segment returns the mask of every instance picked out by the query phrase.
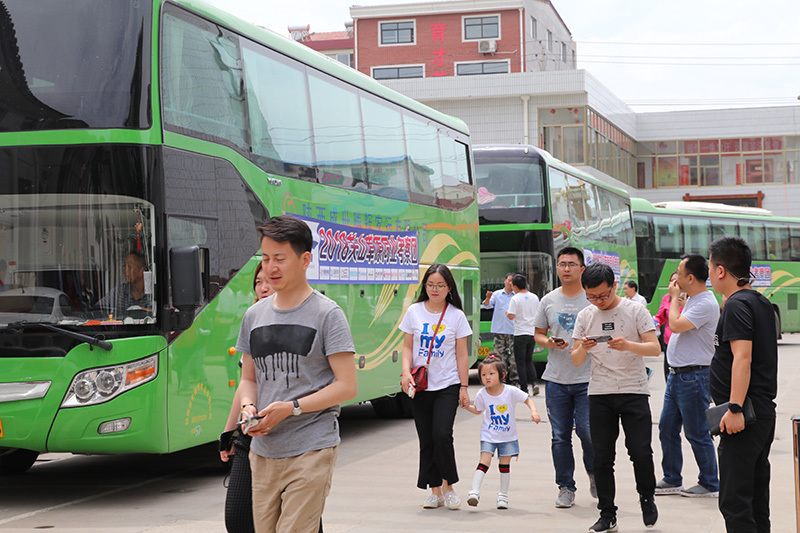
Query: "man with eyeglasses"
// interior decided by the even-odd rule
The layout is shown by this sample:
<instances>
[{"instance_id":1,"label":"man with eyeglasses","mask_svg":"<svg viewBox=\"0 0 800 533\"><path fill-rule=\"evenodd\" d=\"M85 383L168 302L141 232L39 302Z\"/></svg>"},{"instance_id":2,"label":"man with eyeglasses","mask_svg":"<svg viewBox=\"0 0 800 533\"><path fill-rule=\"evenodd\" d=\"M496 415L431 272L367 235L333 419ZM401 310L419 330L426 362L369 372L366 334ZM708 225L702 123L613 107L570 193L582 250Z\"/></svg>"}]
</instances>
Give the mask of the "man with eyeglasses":
<instances>
[{"instance_id":1,"label":"man with eyeglasses","mask_svg":"<svg viewBox=\"0 0 800 533\"><path fill-rule=\"evenodd\" d=\"M710 244L709 277L714 290L726 299L718 322L714 341L715 351L710 367L710 385L711 395L716 405L731 402L720 423L721 432L718 453L720 483L719 506L729 533L770 532L769 490L770 476L769 454L775 432L777 380L777 336L774 311L771 303L763 295L752 289L750 283L751 251L747 243L739 237L727 236ZM743 408L746 399L750 400L757 420L745 424Z\"/></svg>"},{"instance_id":2,"label":"man with eyeglasses","mask_svg":"<svg viewBox=\"0 0 800 533\"><path fill-rule=\"evenodd\" d=\"M585 268L582 278L587 300L594 305L585 308L578 314L573 334L575 346L572 352L572 363L580 367L591 354L591 373L588 387L590 430L594 454L594 471L598 497L599 520L589 529L590 533L617 531L617 508L614 503L615 493L614 465L620 420L625 434L625 445L633 465L644 525L649 528L656 523L658 516L654 495L656 483L651 443L652 419L649 403L648 381L643 357L659 356L660 349L653 321L646 308L617 294L614 272L607 265L595 264Z\"/></svg>"},{"instance_id":3,"label":"man with eyeglasses","mask_svg":"<svg viewBox=\"0 0 800 533\"><path fill-rule=\"evenodd\" d=\"M591 367L589 359L577 368L572 364L570 352L573 343L572 336L578 312L590 305L581 284L581 277L584 270L584 256L580 249L569 247L559 251L557 255L557 275L562 285L542 298L534 319L535 342L548 349L547 364L542 378L545 382L545 400L552 433L551 450L555 472L555 480L559 490L555 504L555 508L569 508L574 505L577 488L574 476L575 462L572 444L573 423L577 435L581 442L583 463L589 478L589 486L591 497L597 497L594 479L593 451L589 427L589 402L587 393Z\"/></svg>"},{"instance_id":4,"label":"man with eyeglasses","mask_svg":"<svg viewBox=\"0 0 800 533\"><path fill-rule=\"evenodd\" d=\"M492 321L490 330L493 335L493 348L494 352L501 355L506 365L507 370L506 383L518 383L518 373L513 351L514 339L514 326L512 321L507 317L506 312L510 302L515 293L512 286L512 279L515 273L511 272L504 277L504 290L491 291L487 290L485 299L480 307L487 309L493 309Z\"/></svg>"}]
</instances>

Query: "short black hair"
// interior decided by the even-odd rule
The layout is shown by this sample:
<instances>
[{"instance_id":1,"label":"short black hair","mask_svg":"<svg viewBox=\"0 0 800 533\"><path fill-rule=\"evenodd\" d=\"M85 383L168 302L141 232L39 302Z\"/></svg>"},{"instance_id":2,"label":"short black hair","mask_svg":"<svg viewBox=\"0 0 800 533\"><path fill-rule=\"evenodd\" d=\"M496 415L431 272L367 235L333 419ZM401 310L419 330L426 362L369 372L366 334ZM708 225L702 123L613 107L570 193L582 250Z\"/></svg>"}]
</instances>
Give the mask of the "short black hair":
<instances>
[{"instance_id":1,"label":"short black hair","mask_svg":"<svg viewBox=\"0 0 800 533\"><path fill-rule=\"evenodd\" d=\"M526 290L528 285L527 280L525 276L521 274L515 274L512 280L512 285L517 287L521 290Z\"/></svg>"},{"instance_id":2,"label":"short black hair","mask_svg":"<svg viewBox=\"0 0 800 533\"><path fill-rule=\"evenodd\" d=\"M708 278L708 265L706 259L702 256L698 254L686 254L681 257L681 260L685 260L684 269L687 274L692 274L699 282L705 282Z\"/></svg>"},{"instance_id":3,"label":"short black hair","mask_svg":"<svg viewBox=\"0 0 800 533\"><path fill-rule=\"evenodd\" d=\"M313 237L310 228L306 223L295 217L290 215L280 215L268 219L263 225L258 228L262 241L265 236L279 243L288 242L297 255L299 256L306 252L311 252L313 244Z\"/></svg>"},{"instance_id":4,"label":"short black hair","mask_svg":"<svg viewBox=\"0 0 800 533\"><path fill-rule=\"evenodd\" d=\"M135 251L130 251L126 257L134 257L141 268L145 269L147 265L146 260L143 254L139 252Z\"/></svg>"},{"instance_id":5,"label":"short black hair","mask_svg":"<svg viewBox=\"0 0 800 533\"><path fill-rule=\"evenodd\" d=\"M505 281L507 278L512 277L517 273L513 272L509 272L504 276L503 280Z\"/></svg>"},{"instance_id":6,"label":"short black hair","mask_svg":"<svg viewBox=\"0 0 800 533\"><path fill-rule=\"evenodd\" d=\"M737 236L725 236L714 241L709 245L710 261L715 264L723 266L730 274L738 279L738 286L743 286L749 283L752 258L751 249L745 240Z\"/></svg>"},{"instance_id":7,"label":"short black hair","mask_svg":"<svg viewBox=\"0 0 800 533\"><path fill-rule=\"evenodd\" d=\"M635 281L631 280L627 280L624 284L624 285L634 289L634 290L638 292L638 285Z\"/></svg>"},{"instance_id":8,"label":"short black hair","mask_svg":"<svg viewBox=\"0 0 800 533\"><path fill-rule=\"evenodd\" d=\"M610 287L614 285L615 279L613 271L608 265L597 263L586 267L583 273L581 281L583 287L589 289L597 287L606 282Z\"/></svg>"},{"instance_id":9,"label":"short black hair","mask_svg":"<svg viewBox=\"0 0 800 533\"><path fill-rule=\"evenodd\" d=\"M574 255L578 257L581 266L585 266L584 255L582 251L577 248L573 247L566 247L562 249L557 253L557 263L559 258L564 255Z\"/></svg>"}]
</instances>

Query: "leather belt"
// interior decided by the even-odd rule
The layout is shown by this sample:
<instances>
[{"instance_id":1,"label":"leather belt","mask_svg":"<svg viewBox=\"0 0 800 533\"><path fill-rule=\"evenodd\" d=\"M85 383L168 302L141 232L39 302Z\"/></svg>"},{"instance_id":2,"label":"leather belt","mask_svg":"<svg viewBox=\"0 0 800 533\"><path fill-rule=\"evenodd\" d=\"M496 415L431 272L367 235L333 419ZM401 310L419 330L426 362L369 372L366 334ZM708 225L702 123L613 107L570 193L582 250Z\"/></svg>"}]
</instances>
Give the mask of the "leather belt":
<instances>
[{"instance_id":1,"label":"leather belt","mask_svg":"<svg viewBox=\"0 0 800 533\"><path fill-rule=\"evenodd\" d=\"M710 367L707 365L690 365L692 366L676 367L669 367L669 372L672 374L680 374L700 370L708 369Z\"/></svg>"}]
</instances>

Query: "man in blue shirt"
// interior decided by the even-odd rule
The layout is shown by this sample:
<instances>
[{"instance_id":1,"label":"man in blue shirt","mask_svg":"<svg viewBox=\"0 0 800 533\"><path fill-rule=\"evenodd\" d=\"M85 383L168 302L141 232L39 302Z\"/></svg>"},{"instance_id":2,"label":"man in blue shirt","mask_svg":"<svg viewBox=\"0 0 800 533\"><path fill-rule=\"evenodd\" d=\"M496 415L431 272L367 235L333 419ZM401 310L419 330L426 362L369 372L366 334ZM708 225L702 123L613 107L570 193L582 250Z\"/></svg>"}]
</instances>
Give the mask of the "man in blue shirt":
<instances>
[{"instance_id":1,"label":"man in blue shirt","mask_svg":"<svg viewBox=\"0 0 800 533\"><path fill-rule=\"evenodd\" d=\"M497 291L487 291L485 299L481 307L485 309L494 309L491 327L491 332L494 336L493 343L493 351L502 357L508 371L506 380L509 384L518 381L516 362L513 354L514 332L514 324L506 315L509 303L514 293L511 281L515 273L508 273L504 279L504 289Z\"/></svg>"}]
</instances>

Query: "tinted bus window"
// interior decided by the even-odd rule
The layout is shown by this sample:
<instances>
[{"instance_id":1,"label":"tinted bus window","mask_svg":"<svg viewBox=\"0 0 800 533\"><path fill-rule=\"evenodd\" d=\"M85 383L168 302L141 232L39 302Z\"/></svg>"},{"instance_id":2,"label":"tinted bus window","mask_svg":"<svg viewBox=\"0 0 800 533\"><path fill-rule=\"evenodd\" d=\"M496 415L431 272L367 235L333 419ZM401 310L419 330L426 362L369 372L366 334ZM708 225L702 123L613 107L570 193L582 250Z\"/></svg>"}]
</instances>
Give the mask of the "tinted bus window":
<instances>
[{"instance_id":1,"label":"tinted bus window","mask_svg":"<svg viewBox=\"0 0 800 533\"><path fill-rule=\"evenodd\" d=\"M711 227L707 220L703 220L690 218L684 218L683 223L685 242L685 249L686 253L694 253L707 256L709 247L711 240Z\"/></svg>"},{"instance_id":2,"label":"tinted bus window","mask_svg":"<svg viewBox=\"0 0 800 533\"><path fill-rule=\"evenodd\" d=\"M742 221L740 224L740 235L750 246L753 260L763 260L767 259L766 248L766 238L764 228L764 224L760 222Z\"/></svg>"},{"instance_id":3,"label":"tinted bus window","mask_svg":"<svg viewBox=\"0 0 800 533\"><path fill-rule=\"evenodd\" d=\"M738 236L738 227L737 223L723 220L716 220L711 222L712 237L712 241L720 238L724 236Z\"/></svg>"},{"instance_id":4,"label":"tinted bus window","mask_svg":"<svg viewBox=\"0 0 800 533\"><path fill-rule=\"evenodd\" d=\"M410 177L410 192L411 198L420 203L429 203L434 196L434 189L441 186L441 165L437 133L435 126L406 114L403 118L406 138L406 146L409 159Z\"/></svg>"},{"instance_id":5,"label":"tinted bus window","mask_svg":"<svg viewBox=\"0 0 800 533\"><path fill-rule=\"evenodd\" d=\"M767 252L769 260L790 260L790 255L789 228L780 226L766 226L767 236Z\"/></svg>"},{"instance_id":6,"label":"tinted bus window","mask_svg":"<svg viewBox=\"0 0 800 533\"><path fill-rule=\"evenodd\" d=\"M408 177L408 165L405 146L402 114L399 109L391 107L375 99L362 95L360 103L363 120L369 189L369 193L392 197L391 191L405 191L409 190Z\"/></svg>"},{"instance_id":7,"label":"tinted bus window","mask_svg":"<svg viewBox=\"0 0 800 533\"><path fill-rule=\"evenodd\" d=\"M476 160L476 183L478 190L479 211L482 223L537 223L546 222L548 218L544 190L544 177L543 166L538 158L506 156L501 158L488 157Z\"/></svg>"},{"instance_id":8,"label":"tinted bus window","mask_svg":"<svg viewBox=\"0 0 800 533\"><path fill-rule=\"evenodd\" d=\"M241 59L239 55L238 37L215 25L180 11L165 13L163 18L162 61L162 98L165 126L170 130L233 146L243 151L247 151Z\"/></svg>"},{"instance_id":9,"label":"tinted bus window","mask_svg":"<svg viewBox=\"0 0 800 533\"><path fill-rule=\"evenodd\" d=\"M684 253L683 236L681 221L679 217L665 216L653 216L655 239L656 254L665 257L679 257Z\"/></svg>"}]
</instances>

